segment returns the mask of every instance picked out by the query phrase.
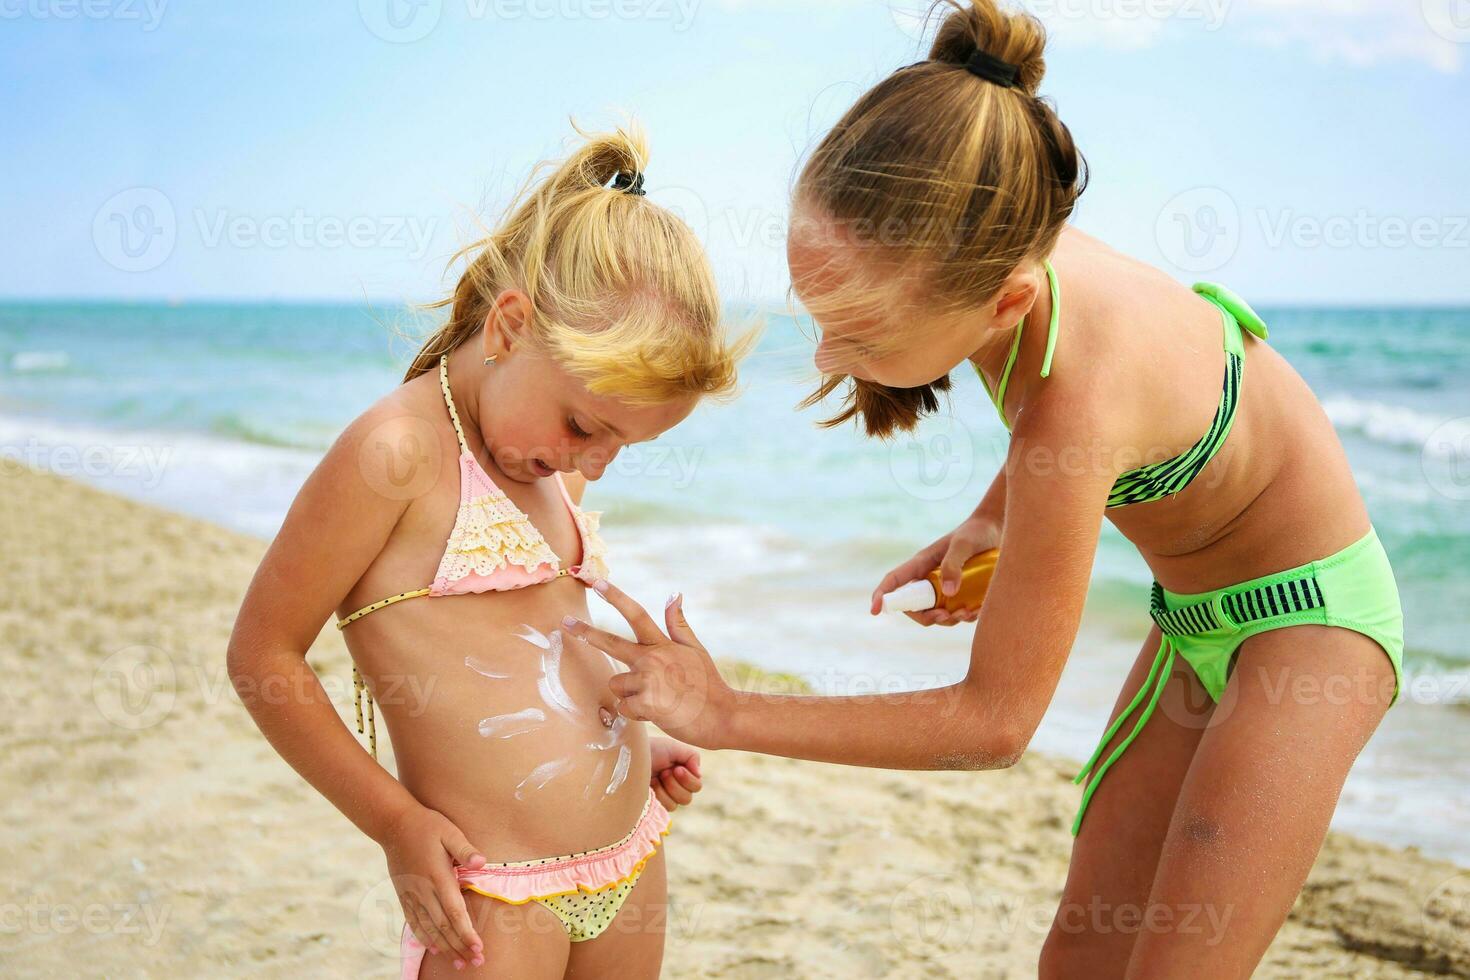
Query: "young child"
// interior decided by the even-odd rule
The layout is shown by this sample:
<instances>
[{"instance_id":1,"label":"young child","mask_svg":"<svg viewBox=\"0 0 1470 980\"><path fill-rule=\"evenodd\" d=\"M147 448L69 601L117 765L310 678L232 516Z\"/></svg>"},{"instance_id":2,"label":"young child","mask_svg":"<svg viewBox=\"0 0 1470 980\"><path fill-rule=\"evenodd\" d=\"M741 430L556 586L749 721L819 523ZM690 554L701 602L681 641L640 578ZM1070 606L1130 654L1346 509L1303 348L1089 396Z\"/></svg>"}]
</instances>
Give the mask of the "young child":
<instances>
[{"instance_id":1,"label":"young child","mask_svg":"<svg viewBox=\"0 0 1470 980\"><path fill-rule=\"evenodd\" d=\"M690 228L642 194L644 143L637 130L592 136L549 176L528 186L498 229L465 252L474 254L450 299L448 320L424 345L399 386L349 425L302 487L248 590L229 648L229 668L238 690L294 692L244 699L262 731L289 763L382 847L406 918L402 939L403 977L467 975L506 977L657 977L662 957L665 878L661 844L673 809L701 787L697 753L622 717L607 685L614 662L560 629L566 615L587 616L585 588L607 575L597 514L578 507L586 480L597 480L623 446L655 438L687 417L702 397L730 395L746 341L726 342L712 273ZM303 656L334 609L355 664L354 681L366 693L370 759L341 723ZM376 765L376 700L393 743L398 779Z\"/></svg>"}]
</instances>

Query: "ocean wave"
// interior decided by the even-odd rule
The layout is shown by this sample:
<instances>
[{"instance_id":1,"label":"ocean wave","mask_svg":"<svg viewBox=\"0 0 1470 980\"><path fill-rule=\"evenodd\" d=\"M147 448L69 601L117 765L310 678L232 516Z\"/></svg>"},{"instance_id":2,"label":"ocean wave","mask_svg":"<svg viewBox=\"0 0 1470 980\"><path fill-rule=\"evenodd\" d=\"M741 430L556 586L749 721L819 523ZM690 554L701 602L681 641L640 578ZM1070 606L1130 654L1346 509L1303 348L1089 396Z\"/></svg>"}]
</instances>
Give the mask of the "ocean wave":
<instances>
[{"instance_id":1,"label":"ocean wave","mask_svg":"<svg viewBox=\"0 0 1470 980\"><path fill-rule=\"evenodd\" d=\"M1332 423L1341 431L1353 432L1381 444L1419 450L1441 458L1464 458L1470 442L1470 416L1452 417L1433 415L1404 406L1343 396L1335 396L1323 400L1322 405Z\"/></svg>"},{"instance_id":2,"label":"ocean wave","mask_svg":"<svg viewBox=\"0 0 1470 980\"><path fill-rule=\"evenodd\" d=\"M208 428L212 434L231 440L256 445L290 449L297 449L324 453L330 446L330 440L324 443L319 440L288 437L256 425L231 412L213 417Z\"/></svg>"},{"instance_id":3,"label":"ocean wave","mask_svg":"<svg viewBox=\"0 0 1470 980\"><path fill-rule=\"evenodd\" d=\"M70 366L71 362L68 352L57 350L38 350L34 351L16 351L10 357L9 370L16 374L66 371Z\"/></svg>"}]
</instances>

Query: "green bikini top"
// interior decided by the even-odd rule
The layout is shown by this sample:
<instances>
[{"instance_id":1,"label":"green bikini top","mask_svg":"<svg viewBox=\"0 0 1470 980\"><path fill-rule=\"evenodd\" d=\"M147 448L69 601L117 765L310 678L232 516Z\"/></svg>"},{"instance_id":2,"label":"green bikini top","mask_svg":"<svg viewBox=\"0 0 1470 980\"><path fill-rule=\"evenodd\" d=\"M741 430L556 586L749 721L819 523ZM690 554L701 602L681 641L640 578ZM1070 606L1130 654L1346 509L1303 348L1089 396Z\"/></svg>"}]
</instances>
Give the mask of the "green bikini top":
<instances>
[{"instance_id":1,"label":"green bikini top","mask_svg":"<svg viewBox=\"0 0 1470 980\"><path fill-rule=\"evenodd\" d=\"M1191 288L1221 311L1226 357L1225 377L1220 401L1210 427L1197 443L1176 457L1129 470L1118 477L1109 496L1107 506L1112 507L1155 500L1177 493L1187 485L1220 449L1231 429L1238 404L1244 359L1242 327L1263 340L1269 335L1267 325L1245 301L1225 287L1216 283L1198 282ZM1010 376L1015 363L1025 322L1024 318L1017 326L1008 356L995 390L991 390L978 366L971 362L1006 428L1012 428L1004 412L1004 400ZM1043 260L1049 283L1052 306L1046 347L1040 375L1043 379L1049 375L1057 337L1061 304L1057 277L1049 260Z\"/></svg>"}]
</instances>

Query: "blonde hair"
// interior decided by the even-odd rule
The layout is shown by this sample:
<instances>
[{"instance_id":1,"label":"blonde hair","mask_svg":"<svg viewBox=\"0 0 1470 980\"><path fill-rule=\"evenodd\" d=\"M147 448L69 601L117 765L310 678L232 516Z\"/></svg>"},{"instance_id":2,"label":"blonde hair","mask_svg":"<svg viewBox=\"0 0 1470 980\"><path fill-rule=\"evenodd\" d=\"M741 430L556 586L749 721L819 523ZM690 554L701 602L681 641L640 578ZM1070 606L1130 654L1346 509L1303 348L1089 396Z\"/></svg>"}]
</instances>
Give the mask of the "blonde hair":
<instances>
[{"instance_id":1,"label":"blonde hair","mask_svg":"<svg viewBox=\"0 0 1470 980\"><path fill-rule=\"evenodd\" d=\"M1012 271L1027 260L1044 258L1052 251L1086 184L1085 163L1052 105L1036 95L1044 74L1045 29L1034 16L1001 10L993 0L939 0L929 13L945 10L927 60L897 70L860 97L820 143L800 173L794 195L796 206L849 229L877 230L864 259L870 274L847 288L839 303L873 308L878 292L900 286L928 311L943 313L981 307L991 300ZM914 429L920 417L938 408L938 393L950 389L948 376L920 388L894 389L834 373L801 406L813 406L850 381L841 412L821 424L830 427L860 416L869 435L885 436ZM965 63L978 50L1018 68L1013 87L973 75Z\"/></svg>"},{"instance_id":2,"label":"blonde hair","mask_svg":"<svg viewBox=\"0 0 1470 980\"><path fill-rule=\"evenodd\" d=\"M496 297L508 287L524 290L532 305L527 342L581 379L590 392L638 404L654 404L689 395L722 397L734 392L738 362L755 340L752 334L730 343L725 337L716 285L702 248L692 230L674 214L638 193L648 156L644 134L634 123L609 133L586 133L572 124L583 141L565 161L536 168L552 172L538 182L534 172L490 235L458 251L449 262L472 256L451 295L422 308L451 308L447 321L429 336L409 365L404 382L435 368L441 354L455 349L479 332Z\"/></svg>"}]
</instances>

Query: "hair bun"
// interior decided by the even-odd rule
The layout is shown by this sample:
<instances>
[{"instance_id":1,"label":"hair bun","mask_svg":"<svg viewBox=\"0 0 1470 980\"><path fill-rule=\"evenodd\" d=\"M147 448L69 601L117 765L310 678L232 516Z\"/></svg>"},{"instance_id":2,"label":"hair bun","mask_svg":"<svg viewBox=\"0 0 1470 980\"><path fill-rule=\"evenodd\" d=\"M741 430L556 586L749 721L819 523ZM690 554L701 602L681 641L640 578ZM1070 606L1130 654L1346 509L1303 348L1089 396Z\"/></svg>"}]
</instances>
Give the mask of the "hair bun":
<instances>
[{"instance_id":1,"label":"hair bun","mask_svg":"<svg viewBox=\"0 0 1470 980\"><path fill-rule=\"evenodd\" d=\"M1017 68L1015 86L1031 95L1036 96L1045 73L1044 51L1046 40L1045 28L1037 18L1025 12L1003 10L992 0L939 0L931 10L931 16L943 7L949 8L940 24L929 54L930 60L964 67L976 49Z\"/></svg>"}]
</instances>

